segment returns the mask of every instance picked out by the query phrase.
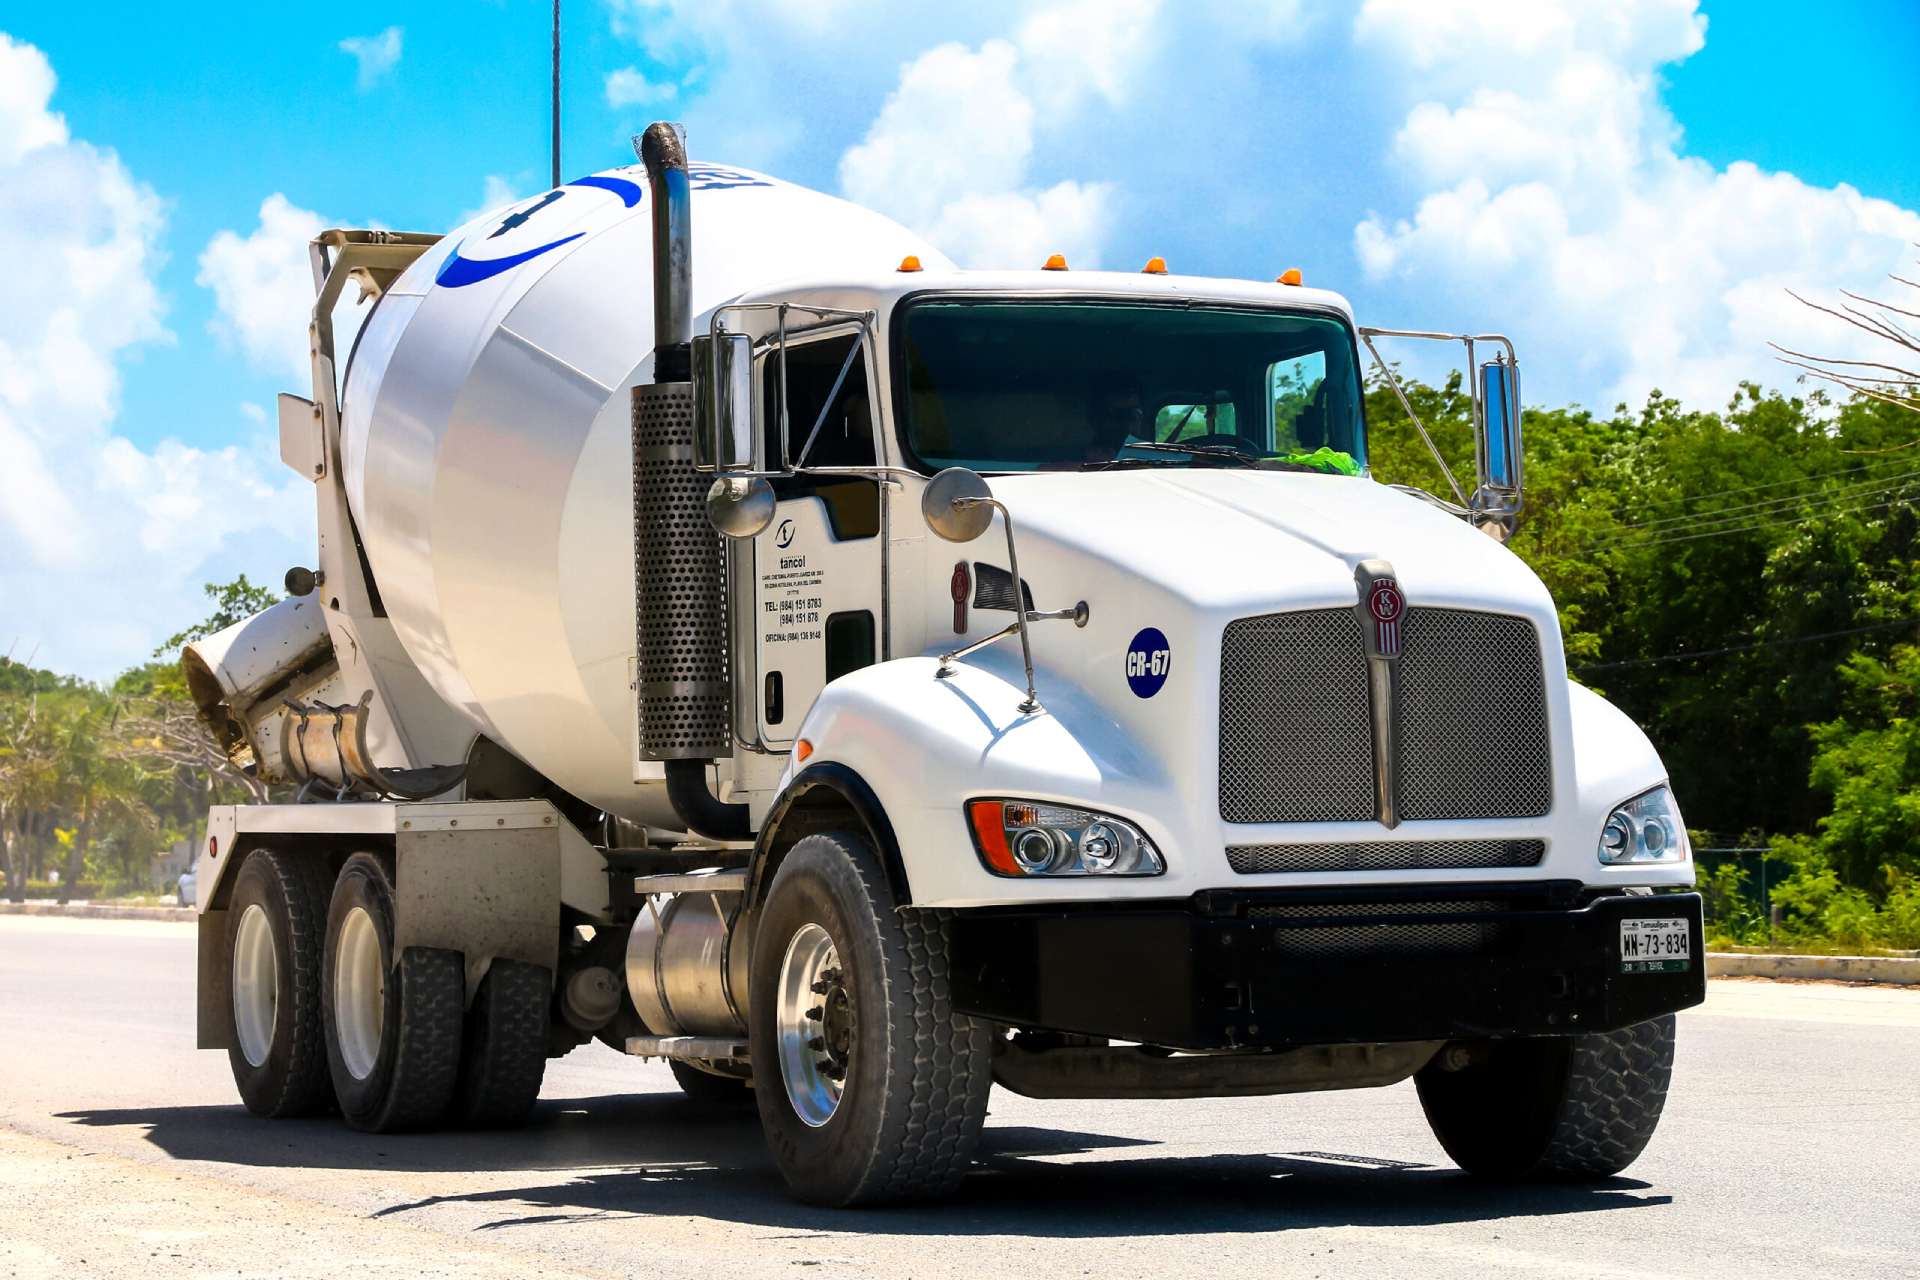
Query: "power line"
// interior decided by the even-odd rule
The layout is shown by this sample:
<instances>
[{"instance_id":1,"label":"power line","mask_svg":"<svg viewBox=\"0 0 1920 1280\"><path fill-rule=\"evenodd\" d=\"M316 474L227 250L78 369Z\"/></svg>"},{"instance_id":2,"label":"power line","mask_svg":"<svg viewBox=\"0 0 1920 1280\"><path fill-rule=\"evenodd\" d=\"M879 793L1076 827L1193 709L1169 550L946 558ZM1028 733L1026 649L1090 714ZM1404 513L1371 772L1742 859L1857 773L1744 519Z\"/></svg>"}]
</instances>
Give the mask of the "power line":
<instances>
[{"instance_id":1,"label":"power line","mask_svg":"<svg viewBox=\"0 0 1920 1280\"><path fill-rule=\"evenodd\" d=\"M1793 519L1763 519L1729 528L1720 528L1670 537L1625 542L1630 548L1643 549L1690 541L1772 529L1783 529L1810 523L1827 515L1840 514L1864 515L1876 511L1910 504L1912 500L1904 497L1898 497L1862 506L1833 506L1824 511ZM1871 493L1856 496L1871 497Z\"/></svg>"},{"instance_id":2,"label":"power line","mask_svg":"<svg viewBox=\"0 0 1920 1280\"><path fill-rule=\"evenodd\" d=\"M1869 477L1835 487L1818 489L1763 501L1709 509L1709 514L1716 518L1742 512L1788 507L1823 496L1827 498L1896 488L1905 480L1920 475L1920 468L1909 471ZM1620 526L1624 530L1638 530L1657 531L1663 527L1686 523L1696 518L1698 511L1691 511L1680 515Z\"/></svg>"},{"instance_id":3,"label":"power line","mask_svg":"<svg viewBox=\"0 0 1920 1280\"><path fill-rule=\"evenodd\" d=\"M1811 479L1825 479L1890 465L1885 462L1874 462L1822 473L1817 476L1802 476L1765 484L1718 490L1722 496L1734 494L1765 491L1790 485L1805 484ZM1649 499L1650 505L1663 506L1686 502L1687 497ZM1906 459L1893 460L1893 465L1898 465Z\"/></svg>"},{"instance_id":4,"label":"power line","mask_svg":"<svg viewBox=\"0 0 1920 1280\"><path fill-rule=\"evenodd\" d=\"M1576 674L1598 671L1653 666L1672 662L1697 660L1766 648L1790 646L1879 631L1920 623L1920 617L1911 617L1855 628L1803 635L1770 641L1759 641L1709 650L1584 665L1568 669Z\"/></svg>"}]
</instances>

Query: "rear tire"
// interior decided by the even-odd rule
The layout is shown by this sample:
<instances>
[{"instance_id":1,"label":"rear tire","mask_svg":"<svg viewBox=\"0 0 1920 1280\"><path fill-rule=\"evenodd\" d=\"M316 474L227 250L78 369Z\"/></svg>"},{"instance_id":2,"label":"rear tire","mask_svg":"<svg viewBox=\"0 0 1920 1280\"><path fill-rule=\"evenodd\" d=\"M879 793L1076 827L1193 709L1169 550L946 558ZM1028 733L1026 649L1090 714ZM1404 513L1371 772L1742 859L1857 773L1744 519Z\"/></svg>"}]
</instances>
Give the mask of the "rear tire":
<instances>
[{"instance_id":1,"label":"rear tire","mask_svg":"<svg viewBox=\"0 0 1920 1280\"><path fill-rule=\"evenodd\" d=\"M681 1060L669 1060L669 1067L679 1087L689 1100L711 1106L741 1109L754 1107L754 1091L747 1080L742 1077L717 1075Z\"/></svg>"},{"instance_id":2,"label":"rear tire","mask_svg":"<svg viewBox=\"0 0 1920 1280\"><path fill-rule=\"evenodd\" d=\"M1417 1090L1433 1133L1455 1163L1472 1175L1499 1180L1599 1180L1619 1173L1641 1155L1657 1126L1671 1078L1675 1044L1675 1018L1670 1014L1617 1031L1568 1037L1494 1042L1489 1060L1453 1072L1442 1069L1439 1058L1416 1075Z\"/></svg>"},{"instance_id":3,"label":"rear tire","mask_svg":"<svg viewBox=\"0 0 1920 1280\"><path fill-rule=\"evenodd\" d=\"M774 1162L798 1199L839 1207L937 1197L952 1191L968 1168L985 1116L991 1080L989 1028L952 1010L947 964L947 922L936 912L896 908L878 858L864 840L849 833L809 835L794 846L775 875L757 929L751 969L750 1029L755 1095Z\"/></svg>"},{"instance_id":4,"label":"rear tire","mask_svg":"<svg viewBox=\"0 0 1920 1280\"><path fill-rule=\"evenodd\" d=\"M231 964L228 1056L240 1097L252 1113L273 1119L308 1115L326 1109L332 1101L321 1015L321 972L329 886L323 862L262 849L248 855L237 874L228 910L227 955Z\"/></svg>"},{"instance_id":5,"label":"rear tire","mask_svg":"<svg viewBox=\"0 0 1920 1280\"><path fill-rule=\"evenodd\" d=\"M519 961L495 959L481 982L466 1020L455 1115L461 1124L474 1128L506 1128L523 1124L538 1098L547 1059L552 981L548 968Z\"/></svg>"},{"instance_id":6,"label":"rear tire","mask_svg":"<svg viewBox=\"0 0 1920 1280\"><path fill-rule=\"evenodd\" d=\"M352 1127L371 1132L386 1132L430 1126L447 1111L458 1085L463 1026L464 960L457 951L409 947L395 961L393 891L389 859L362 852L348 859L335 884L328 915L322 992L328 1063L340 1111Z\"/></svg>"}]
</instances>

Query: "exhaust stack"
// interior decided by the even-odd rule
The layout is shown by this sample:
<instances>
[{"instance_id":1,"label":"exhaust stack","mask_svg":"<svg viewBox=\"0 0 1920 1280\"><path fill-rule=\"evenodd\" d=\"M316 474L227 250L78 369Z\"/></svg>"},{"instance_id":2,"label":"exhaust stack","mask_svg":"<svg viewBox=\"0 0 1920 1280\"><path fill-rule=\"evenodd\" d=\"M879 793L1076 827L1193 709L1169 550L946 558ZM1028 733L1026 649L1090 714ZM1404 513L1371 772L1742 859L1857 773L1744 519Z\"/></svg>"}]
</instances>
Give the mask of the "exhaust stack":
<instances>
[{"instance_id":1,"label":"exhaust stack","mask_svg":"<svg viewBox=\"0 0 1920 1280\"><path fill-rule=\"evenodd\" d=\"M669 802L687 829L713 839L738 840L750 835L746 806L721 803L710 790L707 771L711 761L731 753L732 696L728 673L724 558L721 543L706 514L708 479L695 469L696 418L689 343L691 316L691 212L685 146L679 126L657 121L634 142L647 171L651 200L654 355L653 382L632 388L632 433L639 761L664 761Z\"/></svg>"},{"instance_id":2,"label":"exhaust stack","mask_svg":"<svg viewBox=\"0 0 1920 1280\"><path fill-rule=\"evenodd\" d=\"M653 286L655 382L687 382L691 377L688 349L691 297L691 214L685 143L680 126L657 121L635 140L635 148L647 171L652 204Z\"/></svg>"}]
</instances>

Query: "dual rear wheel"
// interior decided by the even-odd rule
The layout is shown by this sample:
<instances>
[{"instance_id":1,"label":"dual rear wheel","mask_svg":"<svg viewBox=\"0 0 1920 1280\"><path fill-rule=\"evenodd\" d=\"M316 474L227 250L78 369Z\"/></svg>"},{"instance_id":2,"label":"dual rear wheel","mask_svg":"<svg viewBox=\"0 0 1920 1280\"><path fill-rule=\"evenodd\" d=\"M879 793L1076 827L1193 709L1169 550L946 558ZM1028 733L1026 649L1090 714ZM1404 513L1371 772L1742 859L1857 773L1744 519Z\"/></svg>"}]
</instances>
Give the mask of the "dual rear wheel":
<instances>
[{"instance_id":1,"label":"dual rear wheel","mask_svg":"<svg viewBox=\"0 0 1920 1280\"><path fill-rule=\"evenodd\" d=\"M465 959L459 952L417 946L395 951L392 859L371 852L352 855L333 878L319 859L259 849L239 869L229 910L232 1032L229 1058L243 1101L254 1113L274 1117L311 1114L335 1105L352 1127L377 1132L425 1128L445 1121L478 1128L521 1123L537 1099L546 1059L551 977L544 967L499 958L492 962L469 1008L465 999Z\"/></svg>"}]
</instances>

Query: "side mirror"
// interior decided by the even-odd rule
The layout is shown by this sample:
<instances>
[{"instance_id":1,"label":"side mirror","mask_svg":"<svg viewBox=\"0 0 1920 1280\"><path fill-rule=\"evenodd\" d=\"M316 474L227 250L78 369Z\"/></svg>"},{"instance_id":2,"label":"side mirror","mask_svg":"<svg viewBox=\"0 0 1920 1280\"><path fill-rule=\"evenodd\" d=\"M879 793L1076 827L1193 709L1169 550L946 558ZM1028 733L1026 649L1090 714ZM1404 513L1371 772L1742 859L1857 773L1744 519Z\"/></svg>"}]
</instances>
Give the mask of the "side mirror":
<instances>
[{"instance_id":1,"label":"side mirror","mask_svg":"<svg viewBox=\"0 0 1920 1280\"><path fill-rule=\"evenodd\" d=\"M950 542L963 543L977 539L991 526L994 508L989 504L992 493L981 476L968 468L954 467L943 470L934 476L923 492L922 512L928 526L936 535Z\"/></svg>"},{"instance_id":2,"label":"side mirror","mask_svg":"<svg viewBox=\"0 0 1920 1280\"><path fill-rule=\"evenodd\" d=\"M738 539L755 537L767 527L776 512L776 495L767 479L722 475L713 482L706 499L706 509L710 523L721 535Z\"/></svg>"},{"instance_id":3,"label":"side mirror","mask_svg":"<svg viewBox=\"0 0 1920 1280\"><path fill-rule=\"evenodd\" d=\"M692 340L692 364L696 409L695 460L698 470L721 473L767 469L759 464L756 449L758 437L753 409L753 339L747 334L722 333Z\"/></svg>"},{"instance_id":4,"label":"side mirror","mask_svg":"<svg viewBox=\"0 0 1920 1280\"><path fill-rule=\"evenodd\" d=\"M1483 485L1516 494L1522 485L1520 407L1517 365L1503 359L1483 363L1479 369L1481 400L1483 413L1480 458Z\"/></svg>"}]
</instances>

